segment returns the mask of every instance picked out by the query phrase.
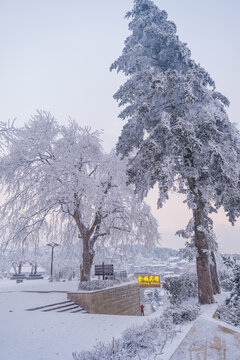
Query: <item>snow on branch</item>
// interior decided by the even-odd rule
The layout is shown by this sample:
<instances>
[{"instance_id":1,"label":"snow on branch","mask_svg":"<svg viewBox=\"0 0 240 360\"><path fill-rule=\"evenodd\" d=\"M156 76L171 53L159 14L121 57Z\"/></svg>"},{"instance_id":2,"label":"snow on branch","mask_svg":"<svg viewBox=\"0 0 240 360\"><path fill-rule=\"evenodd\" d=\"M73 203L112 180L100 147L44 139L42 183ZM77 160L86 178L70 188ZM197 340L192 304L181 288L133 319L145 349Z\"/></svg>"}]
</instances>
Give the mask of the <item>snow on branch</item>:
<instances>
[{"instance_id":1,"label":"snow on branch","mask_svg":"<svg viewBox=\"0 0 240 360\"><path fill-rule=\"evenodd\" d=\"M56 120L49 112L39 111L21 129L13 127L14 136L9 136L6 153L0 158L0 174L2 188L4 192L4 200L0 208L1 236L6 245L15 244L16 246L33 244L41 239L55 240L56 236L64 245L80 241L86 241L86 245L94 254L93 247L96 241L102 241L113 244L119 241L127 243L134 242L156 243L159 238L156 221L151 214L149 209L134 193L133 186L126 186L126 162L118 158L114 151L108 154L103 153L99 132L92 132L87 128L80 127L73 119L65 126L60 126ZM5 125L0 125L0 131L6 129Z\"/></svg>"}]
</instances>

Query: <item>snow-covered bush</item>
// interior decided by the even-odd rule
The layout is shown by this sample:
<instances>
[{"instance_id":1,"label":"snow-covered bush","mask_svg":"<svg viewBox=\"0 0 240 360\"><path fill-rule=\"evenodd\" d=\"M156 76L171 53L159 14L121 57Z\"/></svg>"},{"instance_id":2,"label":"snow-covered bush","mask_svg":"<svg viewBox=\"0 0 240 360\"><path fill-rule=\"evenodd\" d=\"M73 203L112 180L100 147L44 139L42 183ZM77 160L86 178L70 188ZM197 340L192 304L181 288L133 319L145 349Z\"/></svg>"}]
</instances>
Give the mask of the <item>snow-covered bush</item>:
<instances>
[{"instance_id":1,"label":"snow-covered bush","mask_svg":"<svg viewBox=\"0 0 240 360\"><path fill-rule=\"evenodd\" d=\"M154 289L153 295L153 299L158 305L159 306L160 306L162 299L161 294L160 296L160 291L158 289Z\"/></svg>"},{"instance_id":2,"label":"snow-covered bush","mask_svg":"<svg viewBox=\"0 0 240 360\"><path fill-rule=\"evenodd\" d=\"M163 287L166 291L167 292L168 298L171 304L180 304L184 301L187 300L192 297L197 297L197 277L195 274L191 273L185 273L177 277L173 277L165 278L163 285Z\"/></svg>"},{"instance_id":3,"label":"snow-covered bush","mask_svg":"<svg viewBox=\"0 0 240 360\"><path fill-rule=\"evenodd\" d=\"M165 317L171 317L174 324L181 324L186 322L195 320L199 315L200 311L200 305L196 304L183 304L185 305L177 306L171 306L166 309L164 313Z\"/></svg>"},{"instance_id":4,"label":"snow-covered bush","mask_svg":"<svg viewBox=\"0 0 240 360\"><path fill-rule=\"evenodd\" d=\"M233 280L233 270L236 264L236 260L230 256L221 256L222 260L220 264L218 264L219 272L219 277L221 288L225 291L230 291L232 290L234 285Z\"/></svg>"},{"instance_id":5,"label":"snow-covered bush","mask_svg":"<svg viewBox=\"0 0 240 360\"><path fill-rule=\"evenodd\" d=\"M83 281L79 283L78 290L90 290L88 291L95 290L99 290L115 286L121 284L121 280L117 279L118 280L113 280L107 279L109 280L97 280L87 281Z\"/></svg>"},{"instance_id":6,"label":"snow-covered bush","mask_svg":"<svg viewBox=\"0 0 240 360\"><path fill-rule=\"evenodd\" d=\"M94 347L92 351L83 351L79 354L73 353L74 360L97 360L101 359L114 360L121 360L134 359L139 354L142 359L148 359L150 355L156 352L162 353L161 352L167 341L173 338L177 331L175 326L173 323L172 318L164 315L158 318L146 321L145 323L140 326L132 326L124 332L122 337L118 340L113 339L112 342L106 343L99 343Z\"/></svg>"},{"instance_id":7,"label":"snow-covered bush","mask_svg":"<svg viewBox=\"0 0 240 360\"><path fill-rule=\"evenodd\" d=\"M237 306L222 304L224 305L219 306L216 312L217 317L221 320L226 322L234 326L240 326L240 304L237 305Z\"/></svg>"},{"instance_id":8,"label":"snow-covered bush","mask_svg":"<svg viewBox=\"0 0 240 360\"><path fill-rule=\"evenodd\" d=\"M233 287L232 277L229 275L225 273L224 274L220 272L219 275L220 284L223 291L231 291Z\"/></svg>"},{"instance_id":9,"label":"snow-covered bush","mask_svg":"<svg viewBox=\"0 0 240 360\"><path fill-rule=\"evenodd\" d=\"M232 280L233 286L230 296L226 301L224 305L223 305L218 308L216 313L218 317L222 320L227 322L235 326L240 326L240 267L239 265L235 265L233 269L233 272L234 276Z\"/></svg>"},{"instance_id":10,"label":"snow-covered bush","mask_svg":"<svg viewBox=\"0 0 240 360\"><path fill-rule=\"evenodd\" d=\"M97 360L101 359L112 360L120 360L137 359L137 355L139 359L152 359L152 355L157 353L161 354L166 342L172 339L178 331L177 325L181 324L185 322L195 320L199 314L200 306L190 304L186 304L177 308L177 309L172 306L168 308L164 311L163 315L158 318L152 319L145 322L141 325L133 326L127 329L123 334L121 338L117 340L113 339L112 342L106 343L99 343L94 347L92 351L83 351L79 354L73 353L74 360Z\"/></svg>"},{"instance_id":11,"label":"snow-covered bush","mask_svg":"<svg viewBox=\"0 0 240 360\"><path fill-rule=\"evenodd\" d=\"M72 354L74 359L75 360L101 360L99 359L106 360L117 360L122 358L123 357L119 357L123 354L122 348L122 344L121 340L117 340L113 338L111 342L106 343L100 342L96 344L96 345L92 351L83 351L79 354L75 353Z\"/></svg>"},{"instance_id":12,"label":"snow-covered bush","mask_svg":"<svg viewBox=\"0 0 240 360\"><path fill-rule=\"evenodd\" d=\"M157 351L162 350L168 340L173 338L176 334L176 330L173 324L172 318L167 316L161 316L161 317L147 321L147 322L140 326L133 326L126 330L123 334L123 348L129 358L134 358L137 354L141 354L141 357L146 359L148 355Z\"/></svg>"},{"instance_id":13,"label":"snow-covered bush","mask_svg":"<svg viewBox=\"0 0 240 360\"><path fill-rule=\"evenodd\" d=\"M233 280L233 288L229 298L226 300L226 304L229 305L236 306L240 306L240 265L235 265L235 266L233 270L233 274L234 276L232 282Z\"/></svg>"}]
</instances>

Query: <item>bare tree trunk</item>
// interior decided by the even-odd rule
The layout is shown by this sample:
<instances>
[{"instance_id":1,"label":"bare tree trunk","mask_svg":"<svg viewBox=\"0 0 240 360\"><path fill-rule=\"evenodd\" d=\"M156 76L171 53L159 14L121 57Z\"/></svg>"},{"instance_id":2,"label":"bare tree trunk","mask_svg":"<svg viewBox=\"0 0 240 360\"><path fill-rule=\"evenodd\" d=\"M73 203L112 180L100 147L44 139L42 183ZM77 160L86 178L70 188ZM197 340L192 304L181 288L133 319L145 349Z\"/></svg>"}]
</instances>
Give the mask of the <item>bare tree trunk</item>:
<instances>
[{"instance_id":1,"label":"bare tree trunk","mask_svg":"<svg viewBox=\"0 0 240 360\"><path fill-rule=\"evenodd\" d=\"M80 267L80 281L90 281L91 269L94 257L94 253L93 249L90 249L89 246L89 239L84 239L83 242L83 246L82 263Z\"/></svg>"},{"instance_id":2,"label":"bare tree trunk","mask_svg":"<svg viewBox=\"0 0 240 360\"><path fill-rule=\"evenodd\" d=\"M220 285L217 272L216 258L215 257L214 251L211 251L211 254L212 264L210 264L210 270L212 283L213 293L216 294L220 294L221 292Z\"/></svg>"},{"instance_id":3,"label":"bare tree trunk","mask_svg":"<svg viewBox=\"0 0 240 360\"><path fill-rule=\"evenodd\" d=\"M208 245L207 241L206 236L202 230L201 227L204 229L204 205L201 199L200 194L196 200L195 205L196 203L196 209L193 210L194 222L195 240L195 244L198 253L196 261L197 265L198 289L198 298L200 304L209 304L214 303L213 290L212 286L212 282L209 263L208 256Z\"/></svg>"},{"instance_id":4,"label":"bare tree trunk","mask_svg":"<svg viewBox=\"0 0 240 360\"><path fill-rule=\"evenodd\" d=\"M20 262L18 266L18 274L21 274L22 266L22 262Z\"/></svg>"},{"instance_id":5,"label":"bare tree trunk","mask_svg":"<svg viewBox=\"0 0 240 360\"><path fill-rule=\"evenodd\" d=\"M82 264L80 266L80 281L90 281L91 269L95 253L93 249L93 247L94 241L91 246L91 244L90 239L92 231L89 231L83 224L80 220L79 215L79 211L76 209L73 217L78 227L83 244Z\"/></svg>"}]
</instances>

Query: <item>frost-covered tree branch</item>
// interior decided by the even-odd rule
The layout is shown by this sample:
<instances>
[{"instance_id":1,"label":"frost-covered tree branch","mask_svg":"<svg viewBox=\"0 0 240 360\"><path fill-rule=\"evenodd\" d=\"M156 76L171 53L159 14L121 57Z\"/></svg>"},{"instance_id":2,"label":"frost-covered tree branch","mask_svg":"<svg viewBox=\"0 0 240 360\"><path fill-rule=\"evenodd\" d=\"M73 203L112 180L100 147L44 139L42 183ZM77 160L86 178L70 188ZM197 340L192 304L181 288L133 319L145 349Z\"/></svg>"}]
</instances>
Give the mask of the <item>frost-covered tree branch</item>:
<instances>
[{"instance_id":1,"label":"frost-covered tree branch","mask_svg":"<svg viewBox=\"0 0 240 360\"><path fill-rule=\"evenodd\" d=\"M0 160L0 179L4 196L4 201L0 208L0 230L5 247L12 245L16 247L29 246L37 243L43 239L59 241L65 246L81 240L83 252L82 257L81 280L89 280L91 268L95 252L95 243L101 241L110 245L116 244L120 241L127 244L131 242L144 242L150 245L156 243L159 238L156 221L152 216L148 207L134 193L132 186L126 186L126 162L119 159L114 152L105 155L100 144L99 132L92 132L87 128L81 128L75 121L70 121L67 126L60 126L51 114L40 110L28 123L21 128L14 128L15 136L9 139L7 150Z\"/></svg>"},{"instance_id":2,"label":"frost-covered tree branch","mask_svg":"<svg viewBox=\"0 0 240 360\"><path fill-rule=\"evenodd\" d=\"M0 148L1 152L4 151L4 150L10 139L15 135L14 128L14 121L10 122L12 121L4 122L0 121Z\"/></svg>"}]
</instances>

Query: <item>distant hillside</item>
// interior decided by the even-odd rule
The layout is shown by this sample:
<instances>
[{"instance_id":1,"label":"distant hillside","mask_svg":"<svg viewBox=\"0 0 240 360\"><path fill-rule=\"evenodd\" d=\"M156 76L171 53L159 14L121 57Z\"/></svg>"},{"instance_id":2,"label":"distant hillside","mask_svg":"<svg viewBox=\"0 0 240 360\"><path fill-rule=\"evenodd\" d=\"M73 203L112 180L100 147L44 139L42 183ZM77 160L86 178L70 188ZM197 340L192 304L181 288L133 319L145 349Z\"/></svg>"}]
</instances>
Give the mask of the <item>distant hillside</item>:
<instances>
[{"instance_id":1,"label":"distant hillside","mask_svg":"<svg viewBox=\"0 0 240 360\"><path fill-rule=\"evenodd\" d=\"M156 258L160 260L165 261L170 257L177 257L182 258L182 254L180 254L180 252L174 249L168 248L156 247L155 249L151 250L149 250L145 249L143 245L134 245L133 247L136 254L141 254L145 256L146 257L152 258Z\"/></svg>"}]
</instances>

